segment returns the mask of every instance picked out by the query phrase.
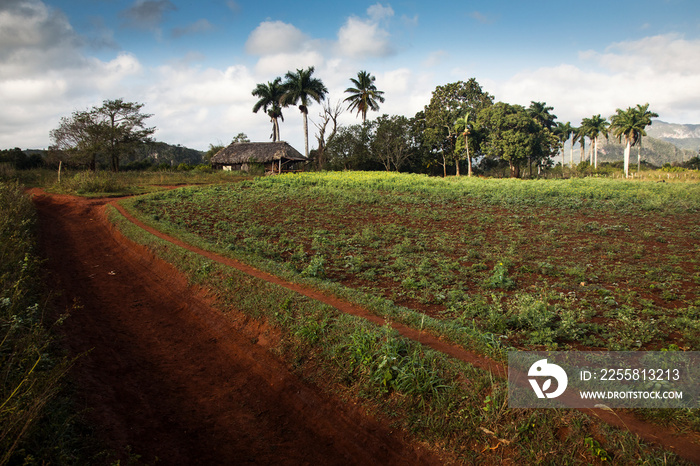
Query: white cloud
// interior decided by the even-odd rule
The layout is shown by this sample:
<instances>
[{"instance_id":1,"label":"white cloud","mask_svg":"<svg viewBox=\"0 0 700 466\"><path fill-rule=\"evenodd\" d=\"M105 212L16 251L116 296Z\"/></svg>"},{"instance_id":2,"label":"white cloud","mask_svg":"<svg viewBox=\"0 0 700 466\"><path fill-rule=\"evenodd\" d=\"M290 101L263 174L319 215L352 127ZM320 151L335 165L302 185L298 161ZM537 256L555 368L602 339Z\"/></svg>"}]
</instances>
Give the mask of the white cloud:
<instances>
[{"instance_id":1,"label":"white cloud","mask_svg":"<svg viewBox=\"0 0 700 466\"><path fill-rule=\"evenodd\" d=\"M700 54L700 41L685 40L674 35L663 35L612 44L602 53L587 51L579 54L580 61L594 63L594 68L563 64L558 66L520 72L496 89L496 99L529 106L530 100L545 101L554 107L554 112L562 122L569 120L576 125L582 118L597 114L609 117L618 108L625 108L649 102L651 110L657 112L665 121L693 123L700 121L700 64L697 59Z\"/></svg>"},{"instance_id":2,"label":"white cloud","mask_svg":"<svg viewBox=\"0 0 700 466\"><path fill-rule=\"evenodd\" d=\"M389 32L380 27L378 23L372 20L364 20L351 16L338 32L338 49L341 54L352 58L385 57L391 55L395 52L394 48L389 39L390 37Z\"/></svg>"},{"instance_id":3,"label":"white cloud","mask_svg":"<svg viewBox=\"0 0 700 466\"><path fill-rule=\"evenodd\" d=\"M287 71L299 69L304 69L310 66L318 68L324 65L324 58L322 54L316 51L311 50L306 52L279 54L263 56L258 62L255 67L256 73L263 76L283 76Z\"/></svg>"},{"instance_id":4,"label":"white cloud","mask_svg":"<svg viewBox=\"0 0 700 466\"><path fill-rule=\"evenodd\" d=\"M294 26L280 21L267 21L260 24L250 35L245 45L246 50L249 54L261 56L285 53L293 53L304 47L309 40L307 36Z\"/></svg>"},{"instance_id":5,"label":"white cloud","mask_svg":"<svg viewBox=\"0 0 700 466\"><path fill-rule=\"evenodd\" d=\"M439 65L443 62L446 57L449 57L449 53L444 50L438 50L431 53L428 58L423 61L423 66L427 68L431 68Z\"/></svg>"},{"instance_id":6,"label":"white cloud","mask_svg":"<svg viewBox=\"0 0 700 466\"><path fill-rule=\"evenodd\" d=\"M390 18L394 16L394 11L389 4L385 6L379 3L369 6L367 12L370 19L374 21L381 21Z\"/></svg>"},{"instance_id":7,"label":"white cloud","mask_svg":"<svg viewBox=\"0 0 700 466\"><path fill-rule=\"evenodd\" d=\"M84 42L73 30L65 16L58 11L50 9L40 1L32 0L21 0L0 4L0 78L9 78L23 76L44 70L74 66L83 60L77 50Z\"/></svg>"}]
</instances>

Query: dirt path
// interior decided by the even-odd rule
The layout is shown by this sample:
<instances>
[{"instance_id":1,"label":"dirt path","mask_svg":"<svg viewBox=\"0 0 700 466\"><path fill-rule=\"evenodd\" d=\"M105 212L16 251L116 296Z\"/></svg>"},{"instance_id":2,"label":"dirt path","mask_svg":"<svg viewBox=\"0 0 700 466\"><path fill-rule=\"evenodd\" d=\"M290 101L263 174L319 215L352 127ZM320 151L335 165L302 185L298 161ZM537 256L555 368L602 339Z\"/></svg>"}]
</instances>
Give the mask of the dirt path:
<instances>
[{"instance_id":1,"label":"dirt path","mask_svg":"<svg viewBox=\"0 0 700 466\"><path fill-rule=\"evenodd\" d=\"M170 464L438 464L442 461L361 412L358 408L346 406L297 379L271 353L234 329L231 323L192 290L176 270L110 230L103 214L107 200L89 200L65 196L49 196L35 192L34 200L40 218L40 242L55 289L66 291L59 299L64 306L76 302L79 306L62 327L72 354L89 353L80 359L75 371L79 394L108 445L120 451L127 445L147 463Z\"/></svg>"}]
</instances>

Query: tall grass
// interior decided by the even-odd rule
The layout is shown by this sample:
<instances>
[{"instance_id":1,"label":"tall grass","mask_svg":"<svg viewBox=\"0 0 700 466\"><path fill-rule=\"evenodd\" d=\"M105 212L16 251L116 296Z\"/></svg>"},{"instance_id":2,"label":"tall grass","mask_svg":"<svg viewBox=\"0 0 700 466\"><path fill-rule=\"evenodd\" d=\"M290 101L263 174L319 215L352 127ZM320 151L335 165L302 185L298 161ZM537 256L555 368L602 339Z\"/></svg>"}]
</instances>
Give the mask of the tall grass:
<instances>
[{"instance_id":1,"label":"tall grass","mask_svg":"<svg viewBox=\"0 0 700 466\"><path fill-rule=\"evenodd\" d=\"M82 429L71 409L70 402L62 393L66 372L71 362L58 354L46 322L44 300L42 296L40 262L35 253L35 213L31 201L24 195L19 183L0 183L0 464L72 464L83 460L80 436L77 431Z\"/></svg>"}]
</instances>

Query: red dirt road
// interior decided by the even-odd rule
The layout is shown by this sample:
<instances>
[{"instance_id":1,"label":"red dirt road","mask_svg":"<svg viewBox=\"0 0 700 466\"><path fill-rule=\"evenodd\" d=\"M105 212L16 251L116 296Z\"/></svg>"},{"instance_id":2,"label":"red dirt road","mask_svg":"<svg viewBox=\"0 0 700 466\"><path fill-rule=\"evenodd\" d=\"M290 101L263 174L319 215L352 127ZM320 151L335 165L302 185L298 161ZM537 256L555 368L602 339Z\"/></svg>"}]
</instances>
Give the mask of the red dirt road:
<instances>
[{"instance_id":1,"label":"red dirt road","mask_svg":"<svg viewBox=\"0 0 700 466\"><path fill-rule=\"evenodd\" d=\"M440 464L444 461L364 414L360 409L340 403L298 379L262 345L254 343L195 291L176 270L111 230L103 216L106 201L33 193L40 220L40 242L52 278L51 288L62 291L59 305L78 304L62 327L71 354L88 353L80 358L74 370L79 395L107 445L122 453L127 445L147 463L187 465L202 464Z\"/></svg>"}]
</instances>

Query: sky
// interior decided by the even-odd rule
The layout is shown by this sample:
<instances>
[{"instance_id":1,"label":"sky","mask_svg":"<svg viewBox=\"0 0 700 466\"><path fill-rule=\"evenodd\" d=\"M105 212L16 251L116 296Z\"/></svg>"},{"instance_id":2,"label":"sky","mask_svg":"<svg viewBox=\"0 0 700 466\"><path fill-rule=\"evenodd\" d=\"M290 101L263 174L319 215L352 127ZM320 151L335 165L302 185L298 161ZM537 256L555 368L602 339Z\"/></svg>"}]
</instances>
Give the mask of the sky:
<instances>
[{"instance_id":1,"label":"sky","mask_svg":"<svg viewBox=\"0 0 700 466\"><path fill-rule=\"evenodd\" d=\"M646 103L665 122L700 124L700 3L696 0L590 0L585 2L541 0L534 2L496 0L355 2L249 0L0 0L0 148L48 148L51 132L63 118L113 99L143 103L156 140L206 151L213 144L226 145L243 131L252 141L270 141L272 126L265 112L253 113L255 85L312 65L329 91L327 101L334 106L348 95L343 93L360 70L369 71L386 99L378 112L369 112L368 119L384 113L412 116L426 106L436 86L473 78L498 101L529 106L531 101L546 102L560 121L578 125L583 118L599 114L608 118L618 109ZM285 108L280 136L303 153L302 117L297 108ZM322 107L315 102L309 109L311 147ZM346 111L340 118L342 125L361 122L357 114Z\"/></svg>"}]
</instances>

